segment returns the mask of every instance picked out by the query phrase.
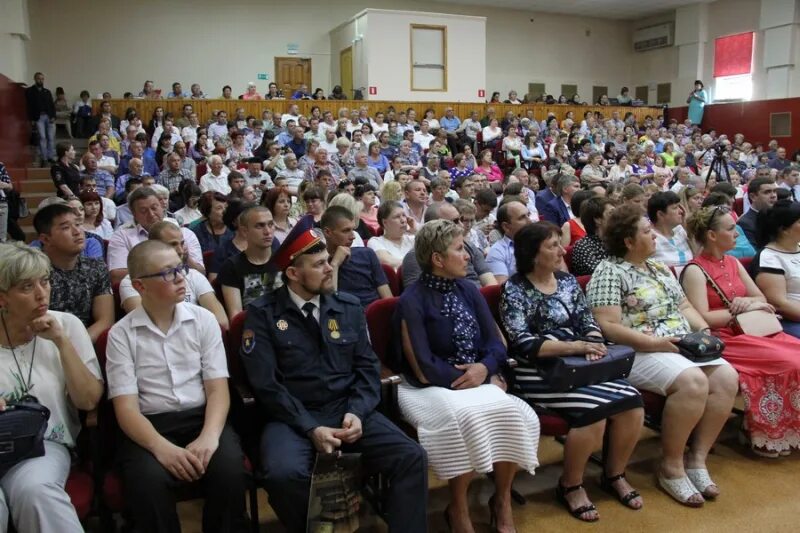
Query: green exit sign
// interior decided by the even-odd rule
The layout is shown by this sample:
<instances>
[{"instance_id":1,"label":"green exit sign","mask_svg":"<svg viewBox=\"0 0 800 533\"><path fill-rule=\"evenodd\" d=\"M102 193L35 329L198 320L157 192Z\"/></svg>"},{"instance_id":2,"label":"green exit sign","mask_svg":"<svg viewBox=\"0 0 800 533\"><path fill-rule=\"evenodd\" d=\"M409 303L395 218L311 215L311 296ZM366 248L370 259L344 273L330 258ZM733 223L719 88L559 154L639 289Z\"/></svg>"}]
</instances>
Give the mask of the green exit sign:
<instances>
[{"instance_id":1,"label":"green exit sign","mask_svg":"<svg viewBox=\"0 0 800 533\"><path fill-rule=\"evenodd\" d=\"M257 78L259 80L267 80L268 78L267 74L265 73L258 73Z\"/></svg>"}]
</instances>

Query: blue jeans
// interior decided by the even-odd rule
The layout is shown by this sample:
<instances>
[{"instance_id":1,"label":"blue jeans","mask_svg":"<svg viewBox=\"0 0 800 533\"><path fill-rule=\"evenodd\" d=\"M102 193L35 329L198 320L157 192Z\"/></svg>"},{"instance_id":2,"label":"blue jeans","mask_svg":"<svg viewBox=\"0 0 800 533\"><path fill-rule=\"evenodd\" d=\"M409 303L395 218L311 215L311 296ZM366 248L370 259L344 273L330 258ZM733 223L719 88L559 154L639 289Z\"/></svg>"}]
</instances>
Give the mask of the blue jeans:
<instances>
[{"instance_id":1,"label":"blue jeans","mask_svg":"<svg viewBox=\"0 0 800 533\"><path fill-rule=\"evenodd\" d=\"M39 136L39 140L40 156L42 160L53 160L56 158L55 145L55 123L50 121L50 118L45 114L41 114L36 124Z\"/></svg>"}]
</instances>

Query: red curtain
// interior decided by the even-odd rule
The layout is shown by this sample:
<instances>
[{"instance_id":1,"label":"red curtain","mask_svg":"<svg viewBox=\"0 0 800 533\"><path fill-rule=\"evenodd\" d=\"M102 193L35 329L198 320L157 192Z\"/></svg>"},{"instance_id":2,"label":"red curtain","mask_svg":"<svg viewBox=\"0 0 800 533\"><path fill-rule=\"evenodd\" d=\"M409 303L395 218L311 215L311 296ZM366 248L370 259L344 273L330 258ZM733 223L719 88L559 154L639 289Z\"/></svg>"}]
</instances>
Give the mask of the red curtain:
<instances>
[{"instance_id":1,"label":"red curtain","mask_svg":"<svg viewBox=\"0 0 800 533\"><path fill-rule=\"evenodd\" d=\"M747 74L751 73L752 63L754 32L750 32L722 37L715 39L714 77L730 76Z\"/></svg>"}]
</instances>

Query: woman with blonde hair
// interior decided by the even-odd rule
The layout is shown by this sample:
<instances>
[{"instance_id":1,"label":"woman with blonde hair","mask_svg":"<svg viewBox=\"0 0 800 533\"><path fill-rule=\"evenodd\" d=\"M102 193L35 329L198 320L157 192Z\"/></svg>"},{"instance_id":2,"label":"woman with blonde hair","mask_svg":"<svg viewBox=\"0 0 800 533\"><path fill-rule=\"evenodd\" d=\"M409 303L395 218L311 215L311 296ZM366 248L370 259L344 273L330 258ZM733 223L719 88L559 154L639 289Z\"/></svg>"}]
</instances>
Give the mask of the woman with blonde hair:
<instances>
[{"instance_id":1,"label":"woman with blonde hair","mask_svg":"<svg viewBox=\"0 0 800 533\"><path fill-rule=\"evenodd\" d=\"M381 202L398 201L402 200L402 187L400 181L394 180L395 181L384 182L381 188L380 193Z\"/></svg>"},{"instance_id":2,"label":"woman with blonde hair","mask_svg":"<svg viewBox=\"0 0 800 533\"><path fill-rule=\"evenodd\" d=\"M689 217L701 208L704 198L701 189L693 186L687 186L680 190L678 194L681 206L684 211L684 221L688 221Z\"/></svg>"},{"instance_id":3,"label":"woman with blonde hair","mask_svg":"<svg viewBox=\"0 0 800 533\"><path fill-rule=\"evenodd\" d=\"M450 221L441 219L426 223L419 231L414 253L423 272L417 281L407 287L400 298L392 321L396 350L392 366L406 377L398 390L398 403L403 416L417 431L421 445L425 448L432 468L438 478L449 481L450 501L445 510L445 520L451 530L464 533L473 531L469 510L468 488L476 473L494 472L495 492L488 502L491 528L496 531L514 531L511 497L511 486L516 472L521 469L532 473L538 464L539 421L533 409L519 398L509 395L503 374L507 359L507 353L489 307L475 285L465 280L469 255L465 250L462 227Z\"/></svg>"},{"instance_id":4,"label":"woman with blonde hair","mask_svg":"<svg viewBox=\"0 0 800 533\"><path fill-rule=\"evenodd\" d=\"M91 411L96 407L103 393L102 376L89 333L79 319L70 313L49 310L51 291L50 280L51 264L45 253L21 243L0 244L0 361L4 369L0 376L0 410L5 410L8 404L35 394L35 401L49 410L41 455L21 460L0 474L0 522L2 530L12 521L17 531L84 531L74 508L64 488L71 466L73 453L81 426L78 410Z\"/></svg>"}]
</instances>

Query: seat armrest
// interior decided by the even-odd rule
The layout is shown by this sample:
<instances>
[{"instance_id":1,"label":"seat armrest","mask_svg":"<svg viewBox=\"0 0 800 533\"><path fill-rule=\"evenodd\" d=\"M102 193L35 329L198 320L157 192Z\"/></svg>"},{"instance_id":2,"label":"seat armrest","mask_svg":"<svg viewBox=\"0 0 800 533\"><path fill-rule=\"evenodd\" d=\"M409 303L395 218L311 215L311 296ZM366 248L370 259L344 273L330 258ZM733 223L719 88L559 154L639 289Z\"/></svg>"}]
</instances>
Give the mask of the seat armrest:
<instances>
[{"instance_id":1,"label":"seat armrest","mask_svg":"<svg viewBox=\"0 0 800 533\"><path fill-rule=\"evenodd\" d=\"M397 388L403 379L397 375L390 375L381 379L381 399L378 407L378 411L391 420L396 422L401 420L398 404L397 395Z\"/></svg>"},{"instance_id":2,"label":"seat armrest","mask_svg":"<svg viewBox=\"0 0 800 533\"><path fill-rule=\"evenodd\" d=\"M251 388L245 381L234 380L231 382L232 388L238 399L245 408L249 408L255 405L256 401Z\"/></svg>"}]
</instances>

